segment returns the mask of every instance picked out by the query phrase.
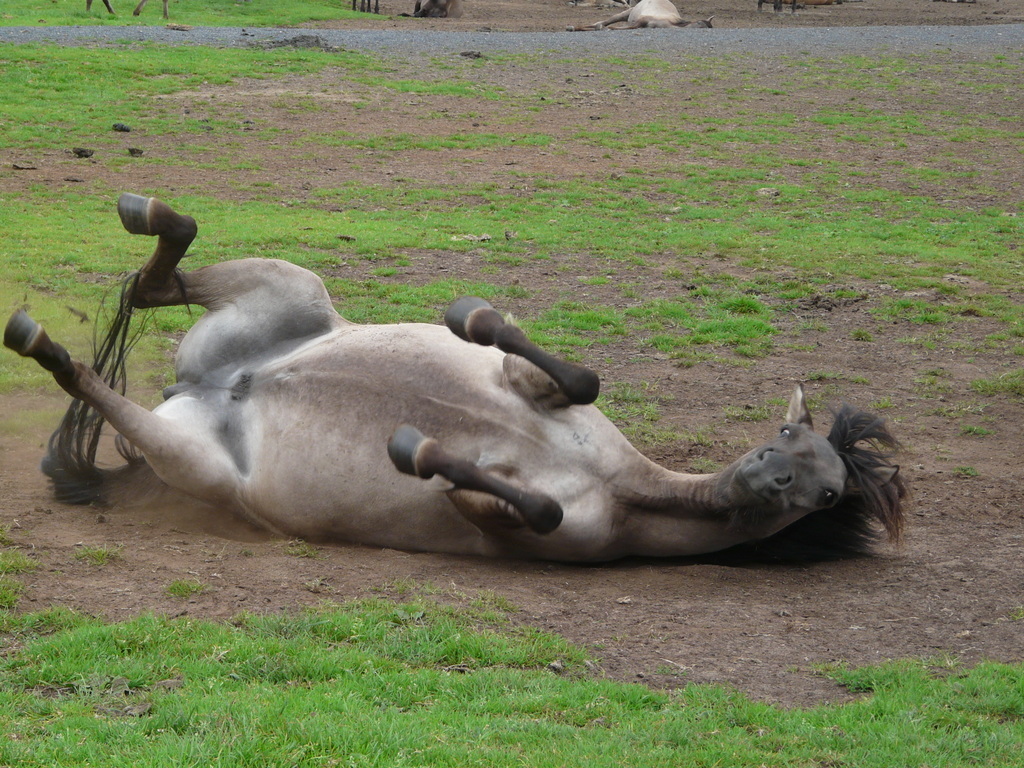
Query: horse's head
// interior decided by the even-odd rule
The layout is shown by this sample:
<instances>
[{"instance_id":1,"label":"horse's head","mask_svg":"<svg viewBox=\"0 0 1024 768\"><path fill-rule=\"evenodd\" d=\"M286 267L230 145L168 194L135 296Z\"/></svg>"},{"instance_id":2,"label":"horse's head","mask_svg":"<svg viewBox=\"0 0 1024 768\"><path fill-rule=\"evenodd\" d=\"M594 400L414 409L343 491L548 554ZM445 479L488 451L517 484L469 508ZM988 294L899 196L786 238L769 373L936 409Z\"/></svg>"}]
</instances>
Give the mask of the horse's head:
<instances>
[{"instance_id":1,"label":"horse's head","mask_svg":"<svg viewBox=\"0 0 1024 768\"><path fill-rule=\"evenodd\" d=\"M771 537L804 538L800 545L810 549L822 547L860 551L876 536L875 529L880 525L891 540L899 540L903 521L901 501L907 491L896 466L890 462L891 452L898 445L882 418L844 405L834 416L833 427L827 437L815 433L802 387L798 385L791 399L785 422L776 438L746 454L722 474L721 492L730 498L732 526L759 540ZM837 529L841 530L848 541L836 541Z\"/></svg>"}]
</instances>

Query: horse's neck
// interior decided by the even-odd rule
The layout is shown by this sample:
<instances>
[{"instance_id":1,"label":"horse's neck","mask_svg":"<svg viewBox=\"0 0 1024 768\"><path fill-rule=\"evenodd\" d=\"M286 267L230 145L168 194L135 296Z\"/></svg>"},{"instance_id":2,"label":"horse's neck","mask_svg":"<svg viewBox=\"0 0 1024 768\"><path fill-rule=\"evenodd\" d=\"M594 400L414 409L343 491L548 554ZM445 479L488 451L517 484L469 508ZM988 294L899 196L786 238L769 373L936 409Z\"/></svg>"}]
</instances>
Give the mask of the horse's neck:
<instances>
[{"instance_id":1,"label":"horse's neck","mask_svg":"<svg viewBox=\"0 0 1024 768\"><path fill-rule=\"evenodd\" d=\"M624 506L635 507L640 511L649 511L695 518L715 517L726 512L729 505L728 495L721 491L723 476L731 472L731 468L712 474L690 474L668 470L651 461L644 459L642 467L617 479L616 498Z\"/></svg>"},{"instance_id":2,"label":"horse's neck","mask_svg":"<svg viewBox=\"0 0 1024 768\"><path fill-rule=\"evenodd\" d=\"M741 542L745 538L732 525L730 498L725 481L732 470L731 466L721 473L700 475L672 472L651 462L635 473L626 482L618 484L615 495L620 516L619 521L621 555L658 556L683 556L724 549Z\"/></svg>"}]
</instances>

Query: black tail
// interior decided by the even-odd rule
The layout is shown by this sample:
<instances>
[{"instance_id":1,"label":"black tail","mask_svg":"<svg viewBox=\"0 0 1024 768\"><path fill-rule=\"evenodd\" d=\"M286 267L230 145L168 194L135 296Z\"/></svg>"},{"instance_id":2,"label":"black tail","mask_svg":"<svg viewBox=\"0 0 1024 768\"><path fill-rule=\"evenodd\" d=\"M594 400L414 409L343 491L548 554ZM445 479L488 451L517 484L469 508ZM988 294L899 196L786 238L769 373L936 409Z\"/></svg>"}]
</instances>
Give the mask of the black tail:
<instances>
[{"instance_id":1,"label":"black tail","mask_svg":"<svg viewBox=\"0 0 1024 768\"><path fill-rule=\"evenodd\" d=\"M104 481L111 471L97 467L96 455L105 418L81 400L73 400L56 431L49 438L47 451L40 468L51 480L56 499L64 503L85 504L102 501ZM117 308L105 333L99 337L99 322L94 340L94 357L92 368L113 389L123 395L126 391L127 381L126 363L128 354L140 337L142 326L133 332L131 326L138 273L132 273L122 284ZM118 440L116 444L119 453L131 464L143 460L124 441Z\"/></svg>"}]
</instances>

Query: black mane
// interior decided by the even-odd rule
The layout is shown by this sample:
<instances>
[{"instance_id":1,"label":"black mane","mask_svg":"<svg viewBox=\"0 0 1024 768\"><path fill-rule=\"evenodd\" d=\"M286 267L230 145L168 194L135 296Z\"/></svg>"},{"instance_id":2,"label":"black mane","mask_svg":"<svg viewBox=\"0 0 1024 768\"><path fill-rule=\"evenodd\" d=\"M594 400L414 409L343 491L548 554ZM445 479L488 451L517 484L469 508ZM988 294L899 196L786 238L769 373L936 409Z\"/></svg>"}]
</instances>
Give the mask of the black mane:
<instances>
[{"instance_id":1,"label":"black mane","mask_svg":"<svg viewBox=\"0 0 1024 768\"><path fill-rule=\"evenodd\" d=\"M904 520L902 501L907 494L907 487L891 459L899 445L883 418L845 404L834 414L833 424L827 439L842 459L848 473L847 485L841 500L834 507L809 514L770 537L729 549L724 554L726 560L807 561L832 559L869 554L883 536L896 543L901 539Z\"/></svg>"}]
</instances>

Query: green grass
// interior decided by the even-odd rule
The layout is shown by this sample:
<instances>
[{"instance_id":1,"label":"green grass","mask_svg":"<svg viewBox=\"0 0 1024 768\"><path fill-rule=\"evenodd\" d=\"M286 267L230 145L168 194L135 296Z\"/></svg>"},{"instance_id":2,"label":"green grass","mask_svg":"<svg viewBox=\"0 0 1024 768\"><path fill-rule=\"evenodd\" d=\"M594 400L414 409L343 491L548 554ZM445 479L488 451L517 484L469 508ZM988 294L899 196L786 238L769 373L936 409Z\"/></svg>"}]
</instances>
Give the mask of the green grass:
<instances>
[{"instance_id":1,"label":"green grass","mask_svg":"<svg viewBox=\"0 0 1024 768\"><path fill-rule=\"evenodd\" d=\"M1017 397L1024 397L1024 369L1019 369L993 377L972 381L971 386L973 390L987 396L1002 394L1007 394Z\"/></svg>"},{"instance_id":2,"label":"green grass","mask_svg":"<svg viewBox=\"0 0 1024 768\"><path fill-rule=\"evenodd\" d=\"M285 2L270 0L248 0L244 2L222 2L218 0L171 0L168 9L171 22L190 25L258 27L286 27L311 22L349 18L360 15L351 11L350 6L327 0L289 0ZM85 0L64 0L41 3L31 0L5 0L0 9L0 26L84 25L162 25L167 23L162 16L161 0L150 0L138 17L132 15L138 0L110 0L116 15L110 16L101 0L94 0L91 11L87 12Z\"/></svg>"},{"instance_id":3,"label":"green grass","mask_svg":"<svg viewBox=\"0 0 1024 768\"><path fill-rule=\"evenodd\" d=\"M865 768L899 765L1014 765L1024 736L1024 672L994 663L963 671L954 663L902 662L866 669L831 668L823 673L866 696L849 704L784 711L720 688L693 685L671 694L595 678L583 664L585 655L556 637L485 618L476 610L423 601L399 604L374 600L338 606L329 604L288 617L240 616L230 624L145 616L115 625L61 611L7 618L1 631L18 643L0 661L0 763L19 766L212 765L309 766L623 766L764 766L856 765Z\"/></svg>"},{"instance_id":4,"label":"green grass","mask_svg":"<svg viewBox=\"0 0 1024 768\"><path fill-rule=\"evenodd\" d=\"M35 559L25 554L18 550L9 549L0 551L0 576L5 576L15 574L21 574L33 572L39 568L39 562Z\"/></svg>"},{"instance_id":5,"label":"green grass","mask_svg":"<svg viewBox=\"0 0 1024 768\"><path fill-rule=\"evenodd\" d=\"M10 577L34 572L40 565L38 561L15 549L0 550L0 610L6 611L15 608L25 587L20 580ZM5 525L0 531L3 541L0 545L7 547L12 545L8 532L9 528Z\"/></svg>"},{"instance_id":6,"label":"green grass","mask_svg":"<svg viewBox=\"0 0 1024 768\"><path fill-rule=\"evenodd\" d=\"M24 585L20 581L4 576L0 576L0 609L5 610L10 610L15 608L24 589Z\"/></svg>"},{"instance_id":7,"label":"green grass","mask_svg":"<svg viewBox=\"0 0 1024 768\"><path fill-rule=\"evenodd\" d=\"M184 599L198 595L208 590L208 586L197 579L193 578L191 579L177 579L170 582L165 589L166 593L173 597Z\"/></svg>"},{"instance_id":8,"label":"green grass","mask_svg":"<svg viewBox=\"0 0 1024 768\"><path fill-rule=\"evenodd\" d=\"M115 149L123 156L122 140L126 135L112 131L113 122L127 123L133 131L155 135L179 132L189 135L191 144L210 129L241 135L247 128L231 109L224 115L204 122L201 115L185 114L162 101L161 97L200 87L226 86L244 77L275 78L297 73L314 73L329 67L341 67L352 74L378 71L381 65L365 54L346 52L327 55L317 51L287 50L256 51L252 50L210 51L200 56L191 47L151 46L119 50L60 48L52 46L0 44L0 79L5 91L0 99L6 119L0 132L0 148L15 148L20 153L52 147L66 148L86 145L97 150L98 158Z\"/></svg>"},{"instance_id":9,"label":"green grass","mask_svg":"<svg viewBox=\"0 0 1024 768\"><path fill-rule=\"evenodd\" d=\"M522 320L538 339L564 352L607 343L639 331L653 348L688 365L707 356L706 349L725 348L739 360L756 360L772 350L778 311L833 275L887 283L903 290L934 288L942 298L892 297L871 308L878 319L940 329L976 316L994 317L1007 326L1006 338L1021 336L1024 310L997 292L1016 283L1022 264L1013 254L1022 226L1005 206L951 209L941 200L862 181L852 188L844 180L855 169L831 160L796 176L767 207L755 192L769 179L768 167L786 165L789 143L806 157L801 131L822 127L794 125L793 115L766 131L773 118L741 109L728 121L690 110L681 129L663 121L630 126L629 142L675 149L694 141L716 156L713 162L664 163L612 174L600 170L574 178L528 177L529 195L513 183L424 183L409 179L391 186L348 182L311 189L306 203L283 205L275 185L248 187L245 201L216 199L198 187L167 198L202 221L197 265L266 251L319 271L343 257L383 261L374 276L400 279L409 251L471 250L500 270L570 252L595 266L676 258L665 273L684 275L690 254L721 254L764 275L755 285L733 286L698 276L698 292L621 311L592 306L553 308L543 316ZM451 69L443 81L411 78L399 67L368 54L303 51L208 50L198 58L193 49L153 46L109 50L0 45L0 107L8 118L0 128L0 146L23 152L59 151L88 142L111 170L131 169L112 122L126 121L145 134L175 136L192 145L208 129L223 137L274 139L278 132L260 117L244 126L240 106L206 98L201 113L169 106L167 96L305 73L329 76L333 82L382 99L441 96L480 106L500 97L503 113L536 105L536 93L509 88L502 73L525 62L513 56ZM38 293L61 295L90 310L116 275L140 264L144 244L127 239L114 218L111 201L118 191L101 188L57 195L42 186L0 197L0 205L19 226L3 257L0 297L10 307L20 300L37 307ZM613 136L567 129L550 133L477 130L415 133L385 125L371 137L352 132L304 133L294 141L315 156L346 142L345 151L378 153L492 151L523 145L550 152L578 151L580 143L611 141ZM495 284L405 286L338 279L327 282L354 321L435 320L451 294L464 288L500 296ZM856 118L860 129L922 142L920 121L949 122L949 115L891 118L869 110L846 110L830 117L840 131ZM45 384L45 376L16 361L0 362L0 390ZM183 151L192 163L242 172L230 145ZM882 61L872 70L880 88L891 88L886 71L939 79L939 73L903 60ZM987 281L994 291L962 300L944 277L952 273ZM155 313L156 330L175 331L193 320L179 307ZM746 167L733 148L739 138L760 145L755 167ZM319 108L315 99L282 100L283 107L301 111ZM147 342L143 353L155 365L163 353ZM458 240L465 233L496 235L487 242ZM66 339L72 317L61 317L57 335ZM767 277L781 269L794 276L782 281ZM820 87L810 72L801 88ZM855 330L852 337L867 342L871 334ZM678 77L682 62L667 72Z\"/></svg>"},{"instance_id":10,"label":"green grass","mask_svg":"<svg viewBox=\"0 0 1024 768\"><path fill-rule=\"evenodd\" d=\"M661 445L678 441L682 435L674 430L663 427L658 424L661 418L659 403L661 398L653 385L637 386L621 383L616 383L602 393L596 404L619 428L633 443L640 445Z\"/></svg>"},{"instance_id":11,"label":"green grass","mask_svg":"<svg viewBox=\"0 0 1024 768\"><path fill-rule=\"evenodd\" d=\"M83 561L98 566L103 566L122 559L124 546L120 545L107 546L99 545L96 546L84 545L78 548L75 553L75 559Z\"/></svg>"}]
</instances>

